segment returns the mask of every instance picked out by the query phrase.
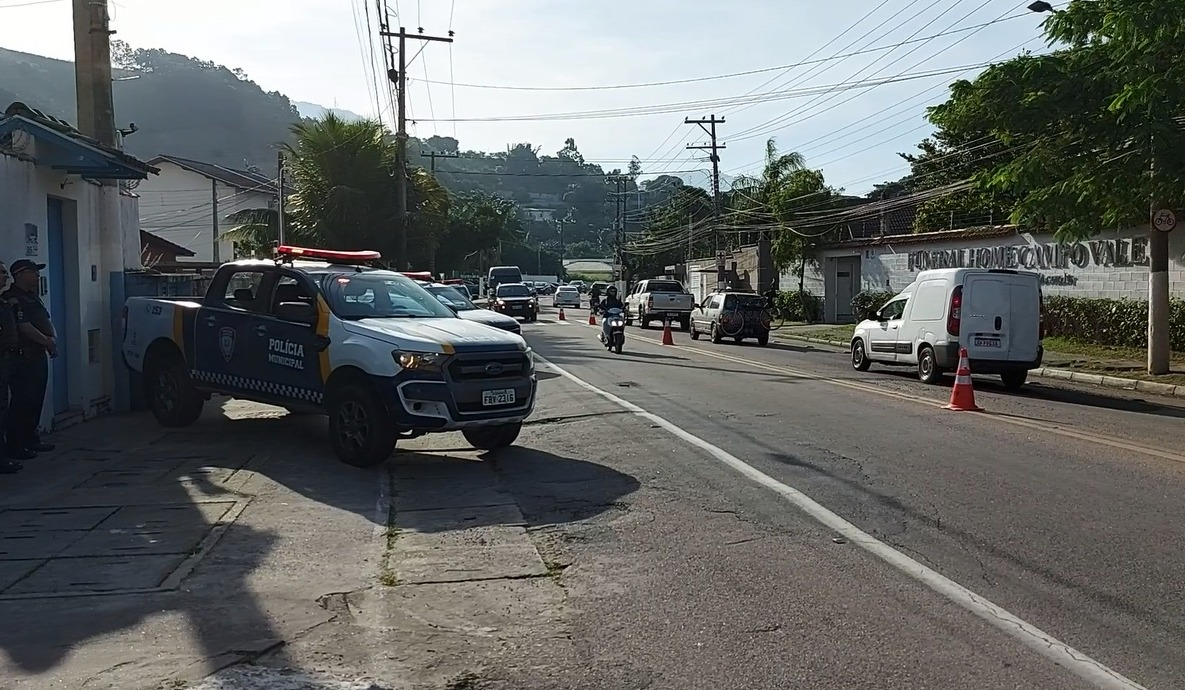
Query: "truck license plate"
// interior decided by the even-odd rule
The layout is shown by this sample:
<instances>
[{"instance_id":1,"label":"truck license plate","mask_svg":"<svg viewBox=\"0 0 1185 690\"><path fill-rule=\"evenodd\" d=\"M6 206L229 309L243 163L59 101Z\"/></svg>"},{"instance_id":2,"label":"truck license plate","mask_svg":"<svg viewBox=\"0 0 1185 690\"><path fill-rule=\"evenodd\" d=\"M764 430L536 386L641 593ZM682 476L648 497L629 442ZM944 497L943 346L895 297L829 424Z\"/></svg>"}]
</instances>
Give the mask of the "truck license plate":
<instances>
[{"instance_id":1,"label":"truck license plate","mask_svg":"<svg viewBox=\"0 0 1185 690\"><path fill-rule=\"evenodd\" d=\"M1001 348L1001 340L994 338L984 338L976 337L973 341L975 347L992 348Z\"/></svg>"},{"instance_id":2,"label":"truck license plate","mask_svg":"<svg viewBox=\"0 0 1185 690\"><path fill-rule=\"evenodd\" d=\"M482 402L483 406L495 406L512 404L516 402L516 396L515 389L512 388L508 389L488 390L482 392Z\"/></svg>"}]
</instances>

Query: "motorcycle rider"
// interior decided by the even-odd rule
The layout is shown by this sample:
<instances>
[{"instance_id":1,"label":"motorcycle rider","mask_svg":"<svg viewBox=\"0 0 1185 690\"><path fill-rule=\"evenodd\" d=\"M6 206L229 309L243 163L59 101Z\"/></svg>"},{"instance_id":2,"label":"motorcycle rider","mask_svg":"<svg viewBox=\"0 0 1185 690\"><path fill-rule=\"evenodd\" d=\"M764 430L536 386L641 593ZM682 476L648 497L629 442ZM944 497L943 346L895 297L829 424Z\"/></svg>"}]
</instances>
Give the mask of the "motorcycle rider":
<instances>
[{"instance_id":1,"label":"motorcycle rider","mask_svg":"<svg viewBox=\"0 0 1185 690\"><path fill-rule=\"evenodd\" d=\"M601 294L601 287L594 285L590 291L590 310L596 313Z\"/></svg>"},{"instance_id":2,"label":"motorcycle rider","mask_svg":"<svg viewBox=\"0 0 1185 690\"><path fill-rule=\"evenodd\" d=\"M610 310L615 308L624 311L624 304L618 296L617 286L611 285L605 290L605 298L597 305L597 309L603 316ZM605 318L602 322L603 331L602 334L602 341L608 343L609 337L609 319Z\"/></svg>"}]
</instances>

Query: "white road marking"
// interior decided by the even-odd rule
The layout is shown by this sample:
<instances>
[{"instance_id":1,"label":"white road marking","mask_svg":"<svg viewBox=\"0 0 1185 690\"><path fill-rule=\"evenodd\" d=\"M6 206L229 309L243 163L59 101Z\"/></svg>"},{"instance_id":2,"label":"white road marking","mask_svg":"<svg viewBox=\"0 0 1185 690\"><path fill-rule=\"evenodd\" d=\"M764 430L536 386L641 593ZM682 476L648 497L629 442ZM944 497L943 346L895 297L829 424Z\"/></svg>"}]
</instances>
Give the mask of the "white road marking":
<instances>
[{"instance_id":1,"label":"white road marking","mask_svg":"<svg viewBox=\"0 0 1185 690\"><path fill-rule=\"evenodd\" d=\"M824 525L875 556L1018 640L1031 649L1103 690L1146 690L1144 687L1071 647L963 586L883 543L804 494L753 467L726 451L637 405L588 383L536 354L539 361L573 383L664 429L687 443L700 449L752 481L773 491Z\"/></svg>"}]
</instances>

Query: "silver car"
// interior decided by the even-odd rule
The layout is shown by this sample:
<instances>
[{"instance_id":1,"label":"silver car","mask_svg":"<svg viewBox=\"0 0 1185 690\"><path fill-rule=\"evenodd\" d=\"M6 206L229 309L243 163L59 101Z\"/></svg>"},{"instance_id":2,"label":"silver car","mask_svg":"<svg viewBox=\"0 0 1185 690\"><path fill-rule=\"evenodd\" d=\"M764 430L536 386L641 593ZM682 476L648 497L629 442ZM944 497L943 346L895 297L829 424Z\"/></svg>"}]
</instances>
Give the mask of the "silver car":
<instances>
[{"instance_id":1,"label":"silver car","mask_svg":"<svg viewBox=\"0 0 1185 690\"><path fill-rule=\"evenodd\" d=\"M570 286L559 286L553 295L553 307L557 307L569 306L579 308L581 304L580 292L576 287Z\"/></svg>"}]
</instances>

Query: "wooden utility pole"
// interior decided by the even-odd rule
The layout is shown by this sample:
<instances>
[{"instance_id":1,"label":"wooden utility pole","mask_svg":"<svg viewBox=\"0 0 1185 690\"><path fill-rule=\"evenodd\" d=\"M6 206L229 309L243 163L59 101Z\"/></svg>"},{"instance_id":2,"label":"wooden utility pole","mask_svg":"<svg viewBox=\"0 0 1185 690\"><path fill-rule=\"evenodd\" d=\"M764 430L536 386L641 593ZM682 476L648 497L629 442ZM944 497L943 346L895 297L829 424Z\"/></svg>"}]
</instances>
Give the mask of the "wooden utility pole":
<instances>
[{"instance_id":1,"label":"wooden utility pole","mask_svg":"<svg viewBox=\"0 0 1185 690\"><path fill-rule=\"evenodd\" d=\"M110 37L114 32L110 30L106 0L72 0L75 52L75 65L78 129L84 134L107 146L116 147L116 134L112 90L112 71L110 51Z\"/></svg>"},{"instance_id":2,"label":"wooden utility pole","mask_svg":"<svg viewBox=\"0 0 1185 690\"><path fill-rule=\"evenodd\" d=\"M406 40L410 38L415 40L453 43L453 33L450 29L448 37L441 37L424 35L422 27L417 34L408 34L404 27L400 27L397 33L384 29L379 32L381 36L388 38L398 38L398 67L388 71L389 79L395 84L397 93L396 170L397 216L399 228L399 235L397 264L403 271L412 269L408 260L407 239L408 231L407 164L406 100L406 75L407 67Z\"/></svg>"},{"instance_id":3,"label":"wooden utility pole","mask_svg":"<svg viewBox=\"0 0 1185 690\"><path fill-rule=\"evenodd\" d=\"M615 185L614 199L615 203L614 242L614 263L619 269L615 267L614 280L625 280L624 256L625 220L624 216L625 204L625 186L631 178L627 175L618 174L606 176L607 182ZM620 270L620 276L617 275Z\"/></svg>"},{"instance_id":4,"label":"wooden utility pole","mask_svg":"<svg viewBox=\"0 0 1185 690\"><path fill-rule=\"evenodd\" d=\"M277 207L277 217L278 225L277 230L278 236L278 240L281 245L285 245L285 164L283 152L281 151L277 153L277 170L278 174L277 183L278 200Z\"/></svg>"},{"instance_id":5,"label":"wooden utility pole","mask_svg":"<svg viewBox=\"0 0 1185 690\"><path fill-rule=\"evenodd\" d=\"M430 159L430 171L435 174L436 170L436 158L458 158L461 156L456 152L451 153L445 152L427 152L421 151L419 155L431 158Z\"/></svg>"},{"instance_id":6,"label":"wooden utility pole","mask_svg":"<svg viewBox=\"0 0 1185 690\"><path fill-rule=\"evenodd\" d=\"M722 290L726 281L725 265L719 257L719 252L722 246L720 225L721 205L719 170L719 150L726 148L726 144L718 143L716 125L725 123L724 117L717 119L714 114L706 119L697 119L685 118L685 124L695 124L701 127L710 137L710 143L699 145L688 144L686 148L690 150L710 150L710 158L712 165L712 183L714 227L717 252L717 288Z\"/></svg>"},{"instance_id":7,"label":"wooden utility pole","mask_svg":"<svg viewBox=\"0 0 1185 690\"><path fill-rule=\"evenodd\" d=\"M220 262L219 213L218 184L216 180L211 180L212 226L212 233L213 237L212 244L212 259L215 263Z\"/></svg>"}]
</instances>

